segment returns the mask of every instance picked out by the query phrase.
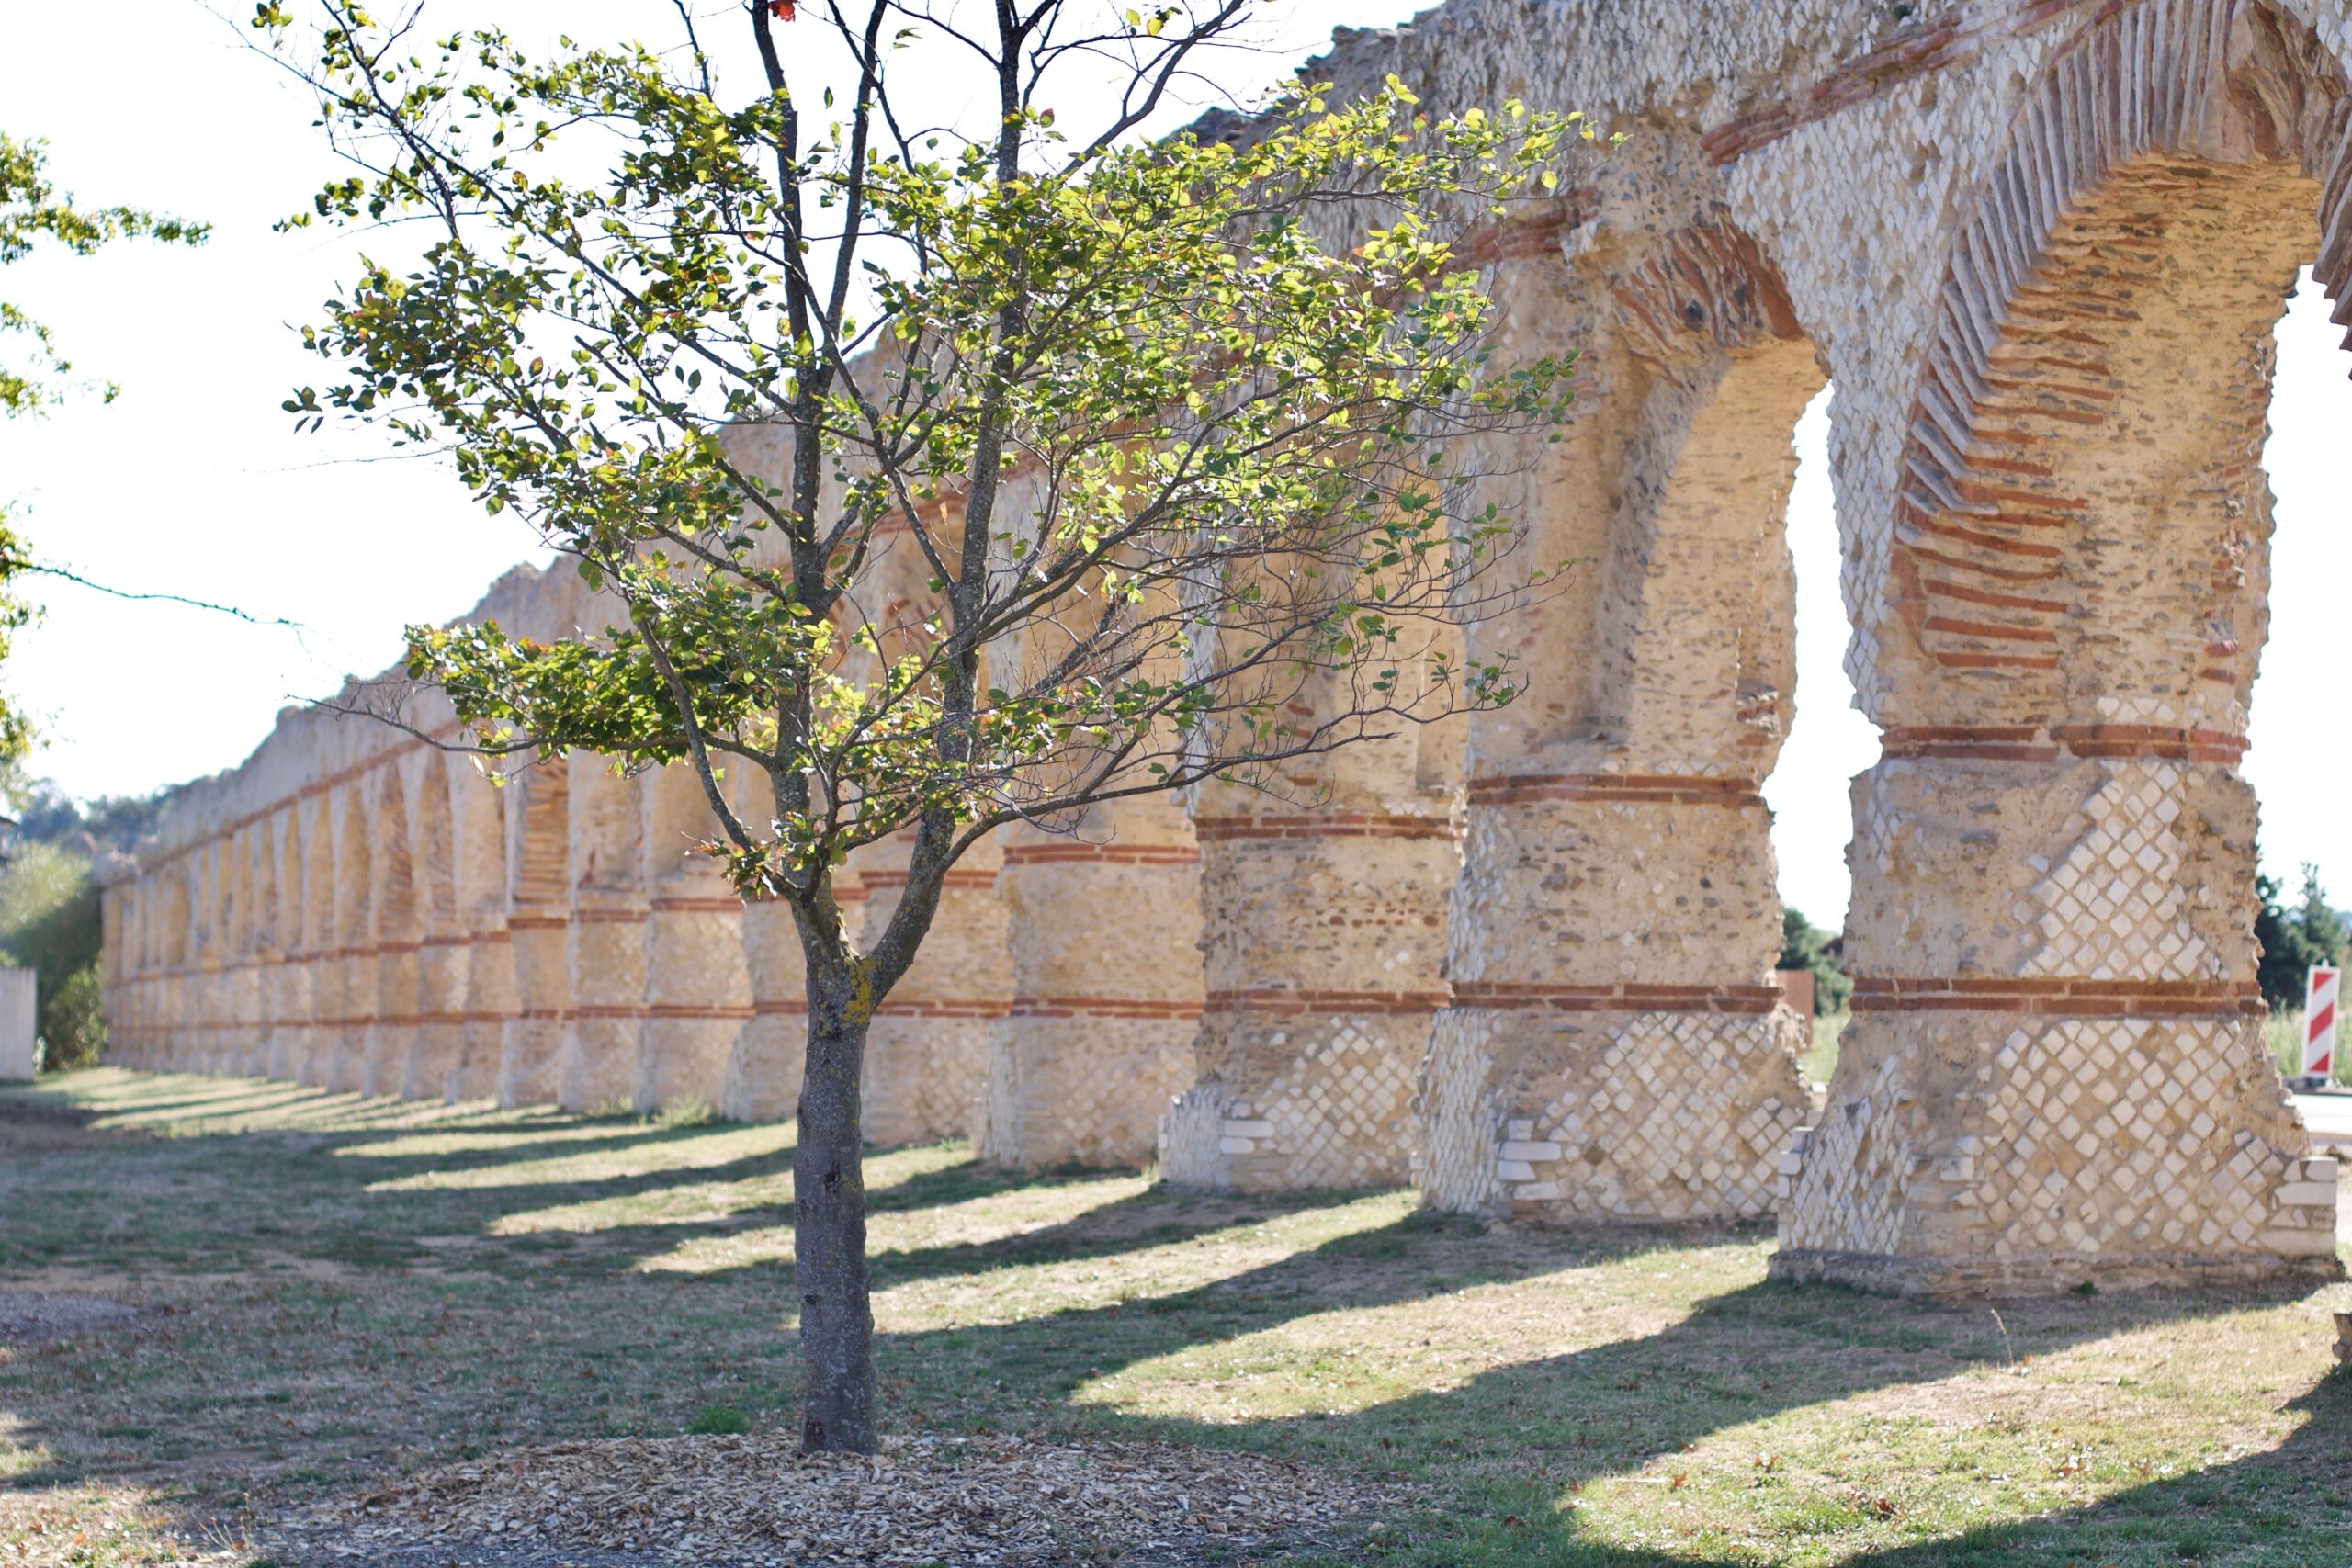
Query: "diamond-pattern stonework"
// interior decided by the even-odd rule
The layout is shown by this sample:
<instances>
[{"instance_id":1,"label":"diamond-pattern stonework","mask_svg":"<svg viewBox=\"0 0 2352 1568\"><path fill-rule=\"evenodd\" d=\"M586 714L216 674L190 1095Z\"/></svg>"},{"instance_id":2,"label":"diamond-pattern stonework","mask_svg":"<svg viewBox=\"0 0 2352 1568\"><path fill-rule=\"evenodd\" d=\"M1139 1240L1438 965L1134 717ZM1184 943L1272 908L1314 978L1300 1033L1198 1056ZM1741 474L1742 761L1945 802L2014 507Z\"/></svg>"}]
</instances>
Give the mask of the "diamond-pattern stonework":
<instances>
[{"instance_id":1,"label":"diamond-pattern stonework","mask_svg":"<svg viewBox=\"0 0 2352 1568\"><path fill-rule=\"evenodd\" d=\"M1160 1161L1165 1178L1175 1184L1261 1190L1401 1185L1410 1175L1414 1153L1412 1099L1428 1031L1429 1014L1322 1015L1272 1019L1213 1012L1204 1017L1201 1054L1206 1061L1249 1062L1260 1076L1248 1097L1219 1076L1188 1091L1162 1122Z\"/></svg>"},{"instance_id":2,"label":"diamond-pattern stonework","mask_svg":"<svg viewBox=\"0 0 2352 1568\"><path fill-rule=\"evenodd\" d=\"M1062 812L972 844L869 1043L871 1130L885 1139L938 1136L976 1117L986 1156L1015 1165L1146 1158L1161 1121L1170 1174L1215 1186L1392 1180L1406 1164L1432 1206L1546 1220L1756 1212L1769 1165L1782 1181L1785 1272L1911 1291L2306 1275L2328 1269L2330 1171L2305 1156L2248 1002L2256 807L2237 762L2267 626L2272 502L2261 466L2278 322L2301 267L2335 299L2352 291L2352 0L1461 0L1397 28L1344 33L1316 69L1343 100L1394 75L1439 114L1514 95L1539 110L1587 112L1623 144L1563 149L1559 197L1471 237L1492 299L1494 366L1576 355L1576 409L1564 425L1463 433L1448 517L1507 521L1471 597L1492 611L1431 626L1430 673L1507 668L1521 690L1508 705L1351 735L1346 681L1269 667L1290 732L1348 742L1262 776ZM103 892L105 1002L115 1061L168 1069L266 1070L341 1089L494 1090L511 1105L564 1090L564 1041L576 1066L619 1046L631 1021L735 1020L732 942L753 957L729 1106L772 1115L787 1101L796 947L716 905L637 942L613 917L652 899L656 863L710 835L698 789L615 774L603 758L537 759L501 792L423 738L458 729L445 694L410 691L403 736L355 714L365 703L290 709L242 766L178 790ZM1854 704L1882 738L1853 787L1845 966L1859 983L1827 1109L1776 1147L1803 1103L1795 1022L1770 1019L1778 873L1762 793L1798 704L1787 547L1792 428L1834 374L1827 405ZM541 642L628 622L575 572L526 566L501 577L469 618ZM638 1030L638 1089L669 1099L673 1066L708 1083L718 1028ZM920 550L875 551L852 600L910 629L927 617ZM787 484L777 427L738 423L718 434L743 472ZM853 859L872 878L867 938L909 874L904 840L865 845ZM983 652L990 670L1019 671L1065 631L1056 607ZM1050 494L1050 475L1024 459L1003 475L996 513L1014 527ZM1317 238L1350 254L1372 212L1361 203L1318 204ZM418 943L464 935L466 992L426 974Z\"/></svg>"},{"instance_id":3,"label":"diamond-pattern stonework","mask_svg":"<svg viewBox=\"0 0 2352 1568\"><path fill-rule=\"evenodd\" d=\"M1161 1021L1079 1017L1068 1019L1024 1019L1017 1032L1000 1023L987 1055L982 1102L975 1134L975 1153L985 1161L1023 1169L1065 1166L1135 1167L1150 1158L1160 1115L1172 1098L1193 1082L1193 1050Z\"/></svg>"},{"instance_id":4,"label":"diamond-pattern stonework","mask_svg":"<svg viewBox=\"0 0 2352 1568\"><path fill-rule=\"evenodd\" d=\"M866 1141L882 1147L970 1135L986 1077L990 1020L886 1013L876 1016L869 1030L863 1091Z\"/></svg>"},{"instance_id":5,"label":"diamond-pattern stonework","mask_svg":"<svg viewBox=\"0 0 2352 1568\"><path fill-rule=\"evenodd\" d=\"M1777 1271L1797 1277L1829 1271L1908 1291L2042 1290L2080 1282L2181 1282L2274 1273L2282 1258L2333 1262L2334 1185L2316 1181L2304 1134L2252 1019L2059 1019L2018 1022L1977 1016L1936 1021L1942 1057L1932 1065L1891 1050L1883 1021L1865 1015L1849 1029L1845 1050L1871 1059L1849 1078L1841 1061L1838 1094L1785 1165Z\"/></svg>"},{"instance_id":6,"label":"diamond-pattern stonework","mask_svg":"<svg viewBox=\"0 0 2352 1568\"><path fill-rule=\"evenodd\" d=\"M1667 1220L1756 1216L1771 1212L1778 1156L1808 1109L1792 1079L1793 1058L1804 1037L1804 1021L1782 1009L1760 1017L1730 1018L1688 1013L1603 1015L1594 1021L1584 1057L1532 1119L1524 1139L1508 1118L1497 1174L1508 1202L1547 1217Z\"/></svg>"},{"instance_id":7,"label":"diamond-pattern stonework","mask_svg":"<svg viewBox=\"0 0 2352 1568\"><path fill-rule=\"evenodd\" d=\"M2160 762L2110 769L2082 807L2083 834L2027 895L2042 940L2025 967L2027 975L2110 978L2188 979L2218 975L2217 960L2188 920L2193 890L2183 883L2180 833L2182 766Z\"/></svg>"},{"instance_id":8,"label":"diamond-pattern stonework","mask_svg":"<svg viewBox=\"0 0 2352 1568\"><path fill-rule=\"evenodd\" d=\"M1424 1143L1415 1160L1413 1179L1426 1204L1442 1211L1473 1214L1498 1213L1504 1201L1496 1169L1504 1121L1501 1087L1497 1084L1492 1043L1497 1013L1454 1008L1440 1013L1432 1025L1430 1048L1421 1072L1414 1106Z\"/></svg>"},{"instance_id":9,"label":"diamond-pattern stonework","mask_svg":"<svg viewBox=\"0 0 2352 1568\"><path fill-rule=\"evenodd\" d=\"M1762 1215L1772 1210L1778 1161L1808 1105L1794 1064L1806 1022L1785 1009L1747 1017L1682 1012L1592 1013L1546 1020L1539 1054L1525 1043L1526 1015L1456 1008L1441 1020L1428 1066L1424 1101L1440 1109L1418 1179L1433 1204L1450 1209L1560 1222L1582 1220L1669 1221ZM1498 1083L1495 1045L1518 1042L1520 1072Z\"/></svg>"}]
</instances>

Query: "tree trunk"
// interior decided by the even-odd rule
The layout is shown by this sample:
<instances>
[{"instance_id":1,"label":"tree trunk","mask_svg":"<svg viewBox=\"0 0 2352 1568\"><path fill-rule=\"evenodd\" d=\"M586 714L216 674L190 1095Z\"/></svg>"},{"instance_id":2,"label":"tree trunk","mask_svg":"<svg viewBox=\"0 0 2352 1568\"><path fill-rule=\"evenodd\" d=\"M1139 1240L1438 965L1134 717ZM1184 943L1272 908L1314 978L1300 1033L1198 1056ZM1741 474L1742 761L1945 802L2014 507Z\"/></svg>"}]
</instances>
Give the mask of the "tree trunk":
<instances>
[{"instance_id":1,"label":"tree trunk","mask_svg":"<svg viewBox=\"0 0 2352 1568\"><path fill-rule=\"evenodd\" d=\"M845 970L812 964L808 981L808 1034L795 1156L795 1274L804 1372L801 1450L805 1452L874 1453L877 1445L876 1384L865 1246L866 1225L862 1165L862 1065L871 1008L857 964Z\"/></svg>"}]
</instances>

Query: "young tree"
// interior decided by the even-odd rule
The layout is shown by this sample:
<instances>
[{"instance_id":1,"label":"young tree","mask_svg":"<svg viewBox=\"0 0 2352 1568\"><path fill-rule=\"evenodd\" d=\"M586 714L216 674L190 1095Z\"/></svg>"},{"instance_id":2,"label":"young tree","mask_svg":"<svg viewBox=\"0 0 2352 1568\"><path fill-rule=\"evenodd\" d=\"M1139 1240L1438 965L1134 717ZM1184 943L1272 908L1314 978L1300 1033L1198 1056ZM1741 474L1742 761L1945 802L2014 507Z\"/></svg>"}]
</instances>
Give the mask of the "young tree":
<instances>
[{"instance_id":1,"label":"young tree","mask_svg":"<svg viewBox=\"0 0 2352 1568\"><path fill-rule=\"evenodd\" d=\"M1448 630L1492 602L1506 520L1464 501L1467 456L1483 434L1554 423L1567 401L1566 362L1490 365L1479 250L1521 203L1548 204L1555 156L1584 127L1510 106L1433 120L1399 83L1343 104L1312 90L1156 141L1142 137L1204 51L1232 34L1245 0L1121 12L1067 0L989 0L928 8L886 0L758 0L741 17L754 88L729 99L688 6L678 49L560 47L538 60L495 30L418 44L413 10L383 26L344 0L324 0L303 62L335 143L362 171L319 194L310 220L426 219L435 232L414 265L369 264L308 338L346 378L288 400L299 420L381 420L401 443L442 446L489 511L519 510L615 607L611 629L554 645L517 640L491 625L412 631L409 673L445 691L481 751L522 759L585 748L628 768L682 761L698 775L738 886L790 906L807 961L808 1047L794 1172L806 1449L870 1451L876 1424L859 1140L866 1023L917 953L951 866L980 838L1015 820L1067 829L1089 805L1224 778L1282 788L1284 764L1511 695L1510 671L1447 656ZM910 834L906 886L877 941L861 952L832 896L832 872L859 845ZM988 107L972 134L933 125L932 105L974 95ZM762 808L739 812L730 771L762 777ZM290 48L290 12L265 3L255 23ZM830 49L843 62L837 93L819 68Z\"/></svg>"}]
</instances>

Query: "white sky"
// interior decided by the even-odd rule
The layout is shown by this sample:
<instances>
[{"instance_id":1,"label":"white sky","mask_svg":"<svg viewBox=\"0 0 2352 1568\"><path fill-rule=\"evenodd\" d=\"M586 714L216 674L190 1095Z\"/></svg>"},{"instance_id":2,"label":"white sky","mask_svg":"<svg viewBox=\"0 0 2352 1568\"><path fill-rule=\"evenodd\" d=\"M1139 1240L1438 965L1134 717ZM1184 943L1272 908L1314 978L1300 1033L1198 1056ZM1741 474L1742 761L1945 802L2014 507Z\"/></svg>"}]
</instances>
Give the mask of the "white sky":
<instances>
[{"instance_id":1,"label":"white sky","mask_svg":"<svg viewBox=\"0 0 2352 1568\"><path fill-rule=\"evenodd\" d=\"M121 383L115 404L85 397L41 421L0 427L0 487L39 554L112 584L226 602L307 624L300 636L167 604L130 604L59 582L42 588L50 612L1 673L51 738L34 766L79 795L139 792L236 763L261 739L278 707L393 661L404 624L453 617L537 542L517 521L484 517L444 468L429 461L376 460L380 438L360 431L295 436L279 400L326 368L302 353L292 330L352 267L362 244L314 230L282 237L268 231L333 171L303 96L197 0L143 0L105 8L0 0L0 129L51 141L51 175L85 202L148 204L213 222L214 240L198 252L130 244L84 261L40 256L0 274L0 294L50 324L81 375ZM2340 523L2352 462L2352 363L2308 284L2280 329L2281 353L2268 464L2278 499L2271 627L2245 767L2263 797L2265 868L2294 887L2297 863L2316 861L2339 904L2352 902L2352 827L2345 810L2344 601L2352 587L2352 535ZM1875 758L1874 730L1850 708L1825 450L1826 397L1798 427L1802 463L1790 519L1799 592L1798 722L1767 792L1775 808L1783 895L1820 924L1837 925L1847 903L1848 779ZM445 27L492 14L523 38L560 26L577 36L670 38L667 0L437 0L427 17ZM1227 62L1219 77L1246 92L1318 46L1332 24L1384 25L1420 7L1393 0L1273 0L1266 14L1270 55Z\"/></svg>"}]
</instances>

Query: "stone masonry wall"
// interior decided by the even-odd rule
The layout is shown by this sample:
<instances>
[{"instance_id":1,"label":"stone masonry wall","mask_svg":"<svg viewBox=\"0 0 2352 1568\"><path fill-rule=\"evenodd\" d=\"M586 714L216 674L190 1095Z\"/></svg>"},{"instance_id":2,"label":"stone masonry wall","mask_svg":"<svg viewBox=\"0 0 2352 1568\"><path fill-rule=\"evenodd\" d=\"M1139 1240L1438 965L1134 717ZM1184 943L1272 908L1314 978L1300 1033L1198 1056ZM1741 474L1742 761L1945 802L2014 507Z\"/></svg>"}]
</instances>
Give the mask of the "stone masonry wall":
<instances>
[{"instance_id":1,"label":"stone masonry wall","mask_svg":"<svg viewBox=\"0 0 2352 1568\"><path fill-rule=\"evenodd\" d=\"M1312 74L1354 91L1394 73L1429 103L1581 108L1624 141L1575 151L1556 201L1483 230L1475 245L1506 313L1497 355L1577 351L1580 408L1563 442L1482 447L1476 492L1515 518L1523 604L1464 633L1474 654L1519 660L1525 696L1410 757L1341 757L1302 811L1206 791L1185 823L1167 812L994 846L961 868L933 945L876 1024L868 1127L885 1141L966 1132L1007 1164L1141 1158L1152 1116L1170 1179L1244 1188L1415 1179L1431 1205L1558 1222L1781 1213L1780 1272L1906 1290L2041 1289L2332 1269L2332 1187L2262 1050L2250 983L2254 800L2237 769L2265 622L2269 502L2259 470L2273 323L2299 265L2340 292L2352 267L2352 7L2343 0L1791 0L1791 4L1454 0L1399 29L1343 32ZM107 892L108 1004L119 1060L300 1078L347 1090L649 1102L690 1093L773 1116L793 1099L791 941L768 909L733 908L671 855L693 815L662 780L609 781L590 764L532 768L499 800L379 727L290 709L247 764L185 790L161 836ZM1857 1017L1815 1125L1793 1067L1804 1028L1768 986L1780 918L1761 786L1793 713L1790 570L1781 533L1794 418L1827 378L1850 674L1884 750L1853 788ZM523 570L501 579L479 613L555 631L594 620L577 582ZM1126 976L1069 933L1125 919L1142 963ZM893 850L861 864L874 922L888 918ZM1374 215L1334 206L1335 233Z\"/></svg>"}]
</instances>

